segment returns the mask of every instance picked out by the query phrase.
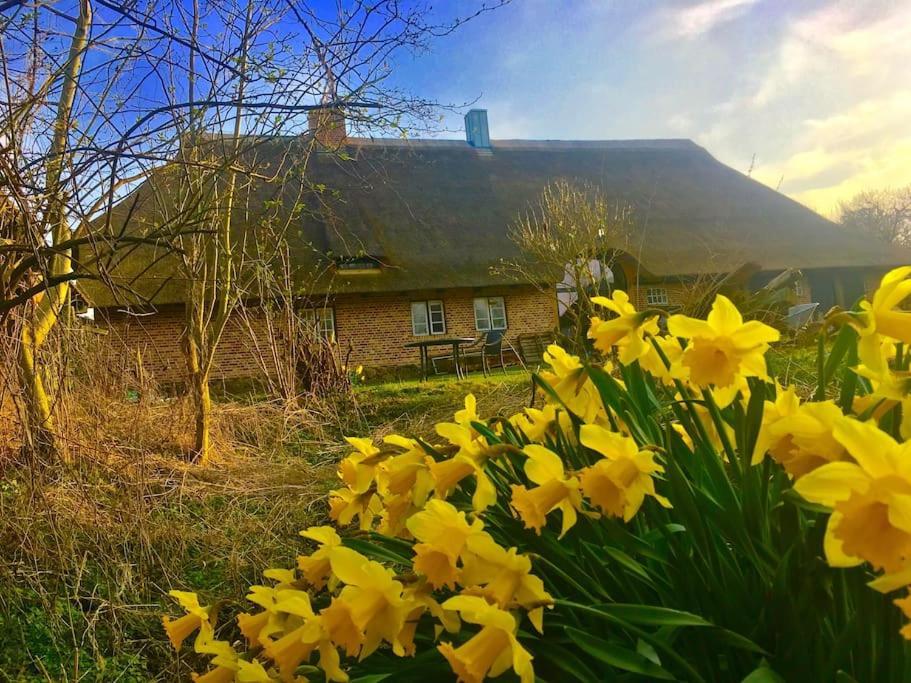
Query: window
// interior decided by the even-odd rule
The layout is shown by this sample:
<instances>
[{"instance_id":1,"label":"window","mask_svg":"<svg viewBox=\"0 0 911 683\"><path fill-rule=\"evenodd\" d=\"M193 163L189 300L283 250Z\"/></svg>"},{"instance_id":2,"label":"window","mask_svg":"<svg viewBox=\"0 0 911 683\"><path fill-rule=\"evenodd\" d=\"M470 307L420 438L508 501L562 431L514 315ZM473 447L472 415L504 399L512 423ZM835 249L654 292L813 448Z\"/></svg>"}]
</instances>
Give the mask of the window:
<instances>
[{"instance_id":1,"label":"window","mask_svg":"<svg viewBox=\"0 0 911 683\"><path fill-rule=\"evenodd\" d=\"M429 301L416 301L411 303L412 327L414 336L422 336L430 334L442 334L446 333L445 316L443 302L439 300L433 300Z\"/></svg>"},{"instance_id":2,"label":"window","mask_svg":"<svg viewBox=\"0 0 911 683\"><path fill-rule=\"evenodd\" d=\"M646 288L646 303L649 305L666 305L669 303L667 290L664 288Z\"/></svg>"},{"instance_id":3,"label":"window","mask_svg":"<svg viewBox=\"0 0 911 683\"><path fill-rule=\"evenodd\" d=\"M316 336L329 341L334 341L335 337L335 330L334 309L330 307L322 308L309 308L301 310L301 316L309 331Z\"/></svg>"},{"instance_id":4,"label":"window","mask_svg":"<svg viewBox=\"0 0 911 683\"><path fill-rule=\"evenodd\" d=\"M793 284L793 290L795 297L799 298L803 297L804 293L804 285L802 280L798 279Z\"/></svg>"},{"instance_id":5,"label":"window","mask_svg":"<svg viewBox=\"0 0 911 683\"><path fill-rule=\"evenodd\" d=\"M474 312L477 331L504 330L507 328L507 323L505 302L503 297L483 297L474 299Z\"/></svg>"},{"instance_id":6,"label":"window","mask_svg":"<svg viewBox=\"0 0 911 683\"><path fill-rule=\"evenodd\" d=\"M352 256L336 257L335 264L337 269L351 275L360 274L375 274L381 272L382 266L380 259L375 256L366 255L351 257Z\"/></svg>"}]
</instances>

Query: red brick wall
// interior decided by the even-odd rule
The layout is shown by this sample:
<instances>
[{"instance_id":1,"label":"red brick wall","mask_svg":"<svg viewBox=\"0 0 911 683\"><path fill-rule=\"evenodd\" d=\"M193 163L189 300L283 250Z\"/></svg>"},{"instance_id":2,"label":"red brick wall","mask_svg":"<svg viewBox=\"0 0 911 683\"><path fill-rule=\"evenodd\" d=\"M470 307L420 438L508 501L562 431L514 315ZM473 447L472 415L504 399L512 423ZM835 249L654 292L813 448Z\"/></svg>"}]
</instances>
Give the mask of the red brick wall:
<instances>
[{"instance_id":1,"label":"red brick wall","mask_svg":"<svg viewBox=\"0 0 911 683\"><path fill-rule=\"evenodd\" d=\"M377 367L419 363L419 351L415 348L404 348L404 344L435 336L417 337L412 334L411 301L443 300L446 327L445 337L477 337L481 334L476 330L473 309L473 299L477 296L504 296L508 327L506 340L524 333L544 333L552 330L557 326L556 290L543 292L531 286L514 286L497 288L444 290L376 295L347 295L336 297L335 304L336 328L338 340L344 354L351 347L350 364ZM440 348L430 353L442 353L449 350Z\"/></svg>"},{"instance_id":2,"label":"red brick wall","mask_svg":"<svg viewBox=\"0 0 911 683\"><path fill-rule=\"evenodd\" d=\"M134 358L140 353L144 371L153 375L156 380L166 382L183 380L186 376L186 363L183 351L185 318L182 307L168 306L151 315L132 315L118 311L96 311L96 326L109 328L109 342L121 347ZM251 311L247 317L249 325L239 315L234 315L227 325L217 349L212 378L234 378L255 376L262 373L263 362L260 358L268 360L270 354L265 325L262 318ZM251 335L249 330L252 326L255 333Z\"/></svg>"},{"instance_id":3,"label":"red brick wall","mask_svg":"<svg viewBox=\"0 0 911 683\"><path fill-rule=\"evenodd\" d=\"M338 295L334 300L336 334L342 356L346 357L350 348L350 364L371 367L419 364L418 349L403 347L406 343L420 339L412 334L411 302L418 300L443 300L446 321L446 336L479 336L474 320L473 303L474 296L504 296L508 323L507 340L523 333L545 333L556 327L556 299L554 290L543 292L532 286L510 286L495 288L444 290L382 294ZM183 307L163 307L154 314L137 316L115 311L96 311L96 325L110 329L109 340L134 356L139 352L145 371L153 374L158 381L180 381L187 375L182 348L184 323ZM229 323L218 347L212 378L240 378L261 375L264 361L269 368L271 353L265 321L254 308L246 312L247 323L235 315Z\"/></svg>"}]
</instances>

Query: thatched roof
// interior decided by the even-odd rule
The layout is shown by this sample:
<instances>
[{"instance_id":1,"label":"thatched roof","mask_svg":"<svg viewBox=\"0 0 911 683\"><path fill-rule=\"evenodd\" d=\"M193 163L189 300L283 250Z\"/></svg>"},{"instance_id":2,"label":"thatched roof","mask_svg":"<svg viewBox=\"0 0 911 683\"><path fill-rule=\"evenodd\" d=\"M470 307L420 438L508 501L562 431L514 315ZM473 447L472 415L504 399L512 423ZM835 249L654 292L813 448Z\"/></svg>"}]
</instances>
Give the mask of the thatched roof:
<instances>
[{"instance_id":1,"label":"thatched roof","mask_svg":"<svg viewBox=\"0 0 911 683\"><path fill-rule=\"evenodd\" d=\"M257 225L259 211L289 204L303 212L292 220L287 235L300 286L310 291L363 292L486 286L511 282L507 276L492 273L491 267L518 255L506 232L517 216L536 203L545 185L560 178L599 188L607 198L621 200L635 207L632 239L626 247L648 275L659 276L730 272L749 262L764 270L892 265L908 258L868 238L848 232L783 195L716 161L702 148L688 140L615 141L493 141L490 150L479 150L462 141L438 140L407 141L350 139L340 154L310 154L304 172L306 190L300 193L301 180L279 184L252 181L242 217L236 213L235 224ZM159 304L180 302L183 290L170 257L143 271L161 250L142 246L105 273L116 284L129 284L130 290ZM129 215L128 231L146 230L163 216L161 180L154 175L113 210L112 225L116 231ZM274 138L261 141L255 154L274 169L303 155L308 138ZM101 307L138 300L122 292L115 300L106 287L90 282L80 287L91 304ZM370 274L356 273L333 264L350 257L371 257L381 265ZM541 279L556 281L560 274L542 272ZM292 210L287 205L279 211L286 219Z\"/></svg>"}]
</instances>

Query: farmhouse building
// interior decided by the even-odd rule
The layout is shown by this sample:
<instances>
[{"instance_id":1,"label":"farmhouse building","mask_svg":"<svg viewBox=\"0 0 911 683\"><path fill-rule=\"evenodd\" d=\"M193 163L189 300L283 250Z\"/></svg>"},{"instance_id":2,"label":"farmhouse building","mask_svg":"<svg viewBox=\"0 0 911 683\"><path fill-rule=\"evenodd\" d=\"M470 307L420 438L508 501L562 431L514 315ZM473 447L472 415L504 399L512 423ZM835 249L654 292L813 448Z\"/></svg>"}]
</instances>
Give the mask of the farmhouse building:
<instances>
[{"instance_id":1,"label":"farmhouse building","mask_svg":"<svg viewBox=\"0 0 911 683\"><path fill-rule=\"evenodd\" d=\"M467 140L396 140L347 137L341 116L326 117L332 125L321 125L316 116L307 135L256 141L257 178L281 177L281 183L264 179L245 182L232 224L251 265L267 259L270 229L280 226L290 249L284 265L301 304L326 336L333 338L352 364L369 367L417 365L419 351L404 344L437 335L476 336L487 330L506 329L507 338L547 332L557 326L557 286L563 275L544 266L522 283L498 266L520 256L508 233L517 218L535 204L545 186L559 178L584 184L633 207L633 226L613 273L615 286L627 289L639 306L675 306L693 278L735 271L751 263L754 285L788 268L802 269L795 300L819 302L823 309L834 304L849 304L901 256L866 237L849 233L796 202L715 160L706 150L687 140L577 141L489 140L486 111L474 109L466 118ZM164 381L178 380L185 375L181 347L185 287L174 256L151 244L99 263L99 279L81 285L82 295L95 310L96 324L110 328L110 338L141 354L145 368ZM146 232L171 216L166 168L155 172L104 219L113 231ZM214 376L237 377L259 373L264 328L248 315L245 322L232 321L220 346ZM295 163L304 170L298 177L286 170Z\"/></svg>"}]
</instances>

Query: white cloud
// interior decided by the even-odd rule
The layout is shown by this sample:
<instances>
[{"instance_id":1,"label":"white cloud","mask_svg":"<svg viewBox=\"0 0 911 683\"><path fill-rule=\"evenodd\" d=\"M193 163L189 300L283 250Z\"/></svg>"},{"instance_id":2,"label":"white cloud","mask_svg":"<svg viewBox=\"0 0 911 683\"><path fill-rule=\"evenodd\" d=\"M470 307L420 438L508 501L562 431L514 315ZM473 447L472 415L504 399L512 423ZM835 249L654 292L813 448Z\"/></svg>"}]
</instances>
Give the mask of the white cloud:
<instances>
[{"instance_id":1,"label":"white cloud","mask_svg":"<svg viewBox=\"0 0 911 683\"><path fill-rule=\"evenodd\" d=\"M670 37L687 38L695 38L709 32L718 26L732 20L748 10L750 6L756 4L759 0L704 0L696 4L671 10L664 13L663 20L663 33Z\"/></svg>"},{"instance_id":2,"label":"white cloud","mask_svg":"<svg viewBox=\"0 0 911 683\"><path fill-rule=\"evenodd\" d=\"M839 202L860 191L911 184L911 130L906 125L911 118L911 92L901 90L891 95L861 101L849 108L826 117L808 119L795 129L796 148L786 159L758 166L754 175L760 181L773 186L783 177L782 189L795 198L824 213L834 213Z\"/></svg>"},{"instance_id":3,"label":"white cloud","mask_svg":"<svg viewBox=\"0 0 911 683\"><path fill-rule=\"evenodd\" d=\"M761 158L753 177L775 187L783 177L782 191L824 213L833 213L839 202L862 190L911 183L911 88L911 3L859 3L844 1L831 3L791 20L759 71L745 77L739 91L715 109L716 116L705 137L707 142L743 155L755 150L742 148L744 138L751 140Z\"/></svg>"}]
</instances>

